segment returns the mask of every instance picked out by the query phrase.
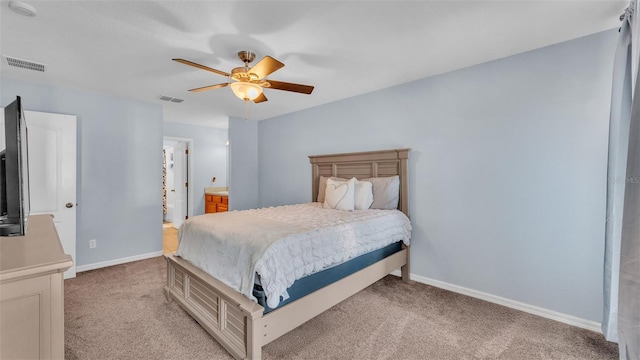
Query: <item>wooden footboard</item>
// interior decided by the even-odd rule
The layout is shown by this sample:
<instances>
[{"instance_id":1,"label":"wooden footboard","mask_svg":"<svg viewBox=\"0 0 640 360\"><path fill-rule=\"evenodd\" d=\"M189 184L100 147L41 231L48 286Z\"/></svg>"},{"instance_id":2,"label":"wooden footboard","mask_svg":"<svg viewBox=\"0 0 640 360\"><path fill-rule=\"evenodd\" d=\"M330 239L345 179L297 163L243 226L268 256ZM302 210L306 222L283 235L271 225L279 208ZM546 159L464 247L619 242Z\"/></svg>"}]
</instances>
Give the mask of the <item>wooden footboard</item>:
<instances>
[{"instance_id":1,"label":"wooden footboard","mask_svg":"<svg viewBox=\"0 0 640 360\"><path fill-rule=\"evenodd\" d=\"M237 359L260 359L260 348L254 353L255 334L257 334L255 320L259 322L263 314L263 308L258 304L184 260L171 254L165 254L167 261L167 284L164 288L165 294L169 300L174 299L229 352Z\"/></svg>"},{"instance_id":2,"label":"wooden footboard","mask_svg":"<svg viewBox=\"0 0 640 360\"><path fill-rule=\"evenodd\" d=\"M408 273L409 247L402 250L370 266L263 316L263 307L242 295L233 289L182 259L171 254L165 254L167 261L167 285L163 288L168 300L175 300L188 312L224 347L237 359L260 359L262 346L267 344L379 280L393 271L403 267L403 275Z\"/></svg>"}]
</instances>

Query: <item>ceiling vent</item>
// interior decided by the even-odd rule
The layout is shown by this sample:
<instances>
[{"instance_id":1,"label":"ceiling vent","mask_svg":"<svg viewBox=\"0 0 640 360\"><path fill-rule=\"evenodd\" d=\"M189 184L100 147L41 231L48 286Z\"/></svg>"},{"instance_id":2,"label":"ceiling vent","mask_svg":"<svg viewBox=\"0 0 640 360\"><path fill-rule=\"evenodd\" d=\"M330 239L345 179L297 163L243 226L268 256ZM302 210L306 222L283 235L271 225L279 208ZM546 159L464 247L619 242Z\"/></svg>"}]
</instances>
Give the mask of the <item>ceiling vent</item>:
<instances>
[{"instance_id":1,"label":"ceiling vent","mask_svg":"<svg viewBox=\"0 0 640 360\"><path fill-rule=\"evenodd\" d=\"M184 101L184 99L181 99L168 96L162 95L161 95L157 97L158 100L167 101L169 102L180 103Z\"/></svg>"},{"instance_id":2,"label":"ceiling vent","mask_svg":"<svg viewBox=\"0 0 640 360\"><path fill-rule=\"evenodd\" d=\"M31 61L19 59L5 55L3 56L6 60L8 65L25 69L43 72L45 72L46 68L45 64L36 63Z\"/></svg>"}]
</instances>

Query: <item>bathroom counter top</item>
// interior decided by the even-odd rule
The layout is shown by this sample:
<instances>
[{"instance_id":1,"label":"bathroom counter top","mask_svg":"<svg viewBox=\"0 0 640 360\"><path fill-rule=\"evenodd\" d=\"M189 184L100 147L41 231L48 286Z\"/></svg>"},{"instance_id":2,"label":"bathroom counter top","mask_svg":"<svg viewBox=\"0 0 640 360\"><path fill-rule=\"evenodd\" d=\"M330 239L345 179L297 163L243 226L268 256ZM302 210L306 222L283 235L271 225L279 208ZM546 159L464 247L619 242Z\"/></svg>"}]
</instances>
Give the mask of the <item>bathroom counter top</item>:
<instances>
[{"instance_id":1,"label":"bathroom counter top","mask_svg":"<svg viewBox=\"0 0 640 360\"><path fill-rule=\"evenodd\" d=\"M226 187L205 187L205 194L208 195L228 196L228 188Z\"/></svg>"}]
</instances>

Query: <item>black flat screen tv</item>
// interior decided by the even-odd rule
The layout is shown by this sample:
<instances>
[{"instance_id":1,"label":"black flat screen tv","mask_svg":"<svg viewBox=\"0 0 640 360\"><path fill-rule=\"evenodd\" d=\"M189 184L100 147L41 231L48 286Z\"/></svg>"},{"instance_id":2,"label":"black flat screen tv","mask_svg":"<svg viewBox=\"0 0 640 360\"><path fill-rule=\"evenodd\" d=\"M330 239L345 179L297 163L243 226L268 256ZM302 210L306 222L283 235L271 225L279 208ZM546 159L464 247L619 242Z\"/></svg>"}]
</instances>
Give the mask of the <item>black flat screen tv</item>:
<instances>
[{"instance_id":1,"label":"black flat screen tv","mask_svg":"<svg viewBox=\"0 0 640 360\"><path fill-rule=\"evenodd\" d=\"M28 135L26 123L21 103L21 99L18 95L15 101L4 108L4 133L5 147L0 153L0 236L22 236L26 234L30 209L29 186L28 155Z\"/></svg>"}]
</instances>

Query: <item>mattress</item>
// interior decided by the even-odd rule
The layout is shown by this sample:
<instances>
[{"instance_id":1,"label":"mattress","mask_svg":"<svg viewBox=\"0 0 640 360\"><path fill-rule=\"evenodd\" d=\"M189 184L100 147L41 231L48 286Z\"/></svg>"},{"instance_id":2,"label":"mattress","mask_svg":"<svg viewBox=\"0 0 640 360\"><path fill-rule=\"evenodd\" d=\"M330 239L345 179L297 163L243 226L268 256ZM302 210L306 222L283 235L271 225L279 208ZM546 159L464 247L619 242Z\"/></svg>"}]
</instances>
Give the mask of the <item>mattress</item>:
<instances>
[{"instance_id":1,"label":"mattress","mask_svg":"<svg viewBox=\"0 0 640 360\"><path fill-rule=\"evenodd\" d=\"M289 297L287 300L283 300L278 304L278 308L303 297L332 283L342 279L379 261L402 250L402 242L398 242L386 246L382 248L359 256L355 258L313 274L304 277L295 281L287 290ZM264 315L276 309L267 305L267 298L261 284L255 283L253 293L256 298L258 303L264 308Z\"/></svg>"},{"instance_id":2,"label":"mattress","mask_svg":"<svg viewBox=\"0 0 640 360\"><path fill-rule=\"evenodd\" d=\"M253 291L255 274L259 275L269 308L273 308L290 297L287 290L296 280L342 263L359 256L397 242L410 243L411 225L408 219L402 212L395 210L377 210L343 211L323 208L321 203L301 204L196 216L184 222L179 231L179 246L176 254L251 299L256 300Z\"/></svg>"}]
</instances>

